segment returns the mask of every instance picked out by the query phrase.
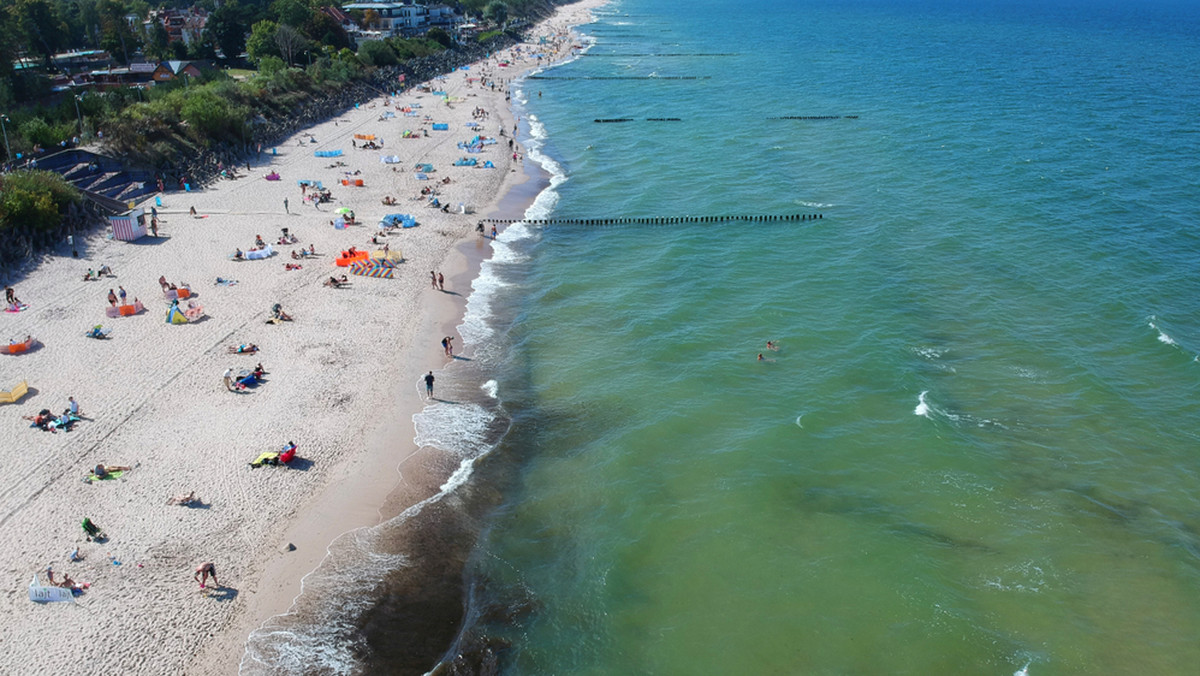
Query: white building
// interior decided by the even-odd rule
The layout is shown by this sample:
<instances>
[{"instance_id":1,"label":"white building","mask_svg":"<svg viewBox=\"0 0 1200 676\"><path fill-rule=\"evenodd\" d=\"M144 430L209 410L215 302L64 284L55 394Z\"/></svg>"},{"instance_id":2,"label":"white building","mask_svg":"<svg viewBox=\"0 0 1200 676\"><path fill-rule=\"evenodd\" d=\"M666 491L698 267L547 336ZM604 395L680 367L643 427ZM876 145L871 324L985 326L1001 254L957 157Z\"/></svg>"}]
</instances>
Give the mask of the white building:
<instances>
[{"instance_id":1,"label":"white building","mask_svg":"<svg viewBox=\"0 0 1200 676\"><path fill-rule=\"evenodd\" d=\"M429 28L429 10L426 6L397 2L364 2L342 5L342 9L346 11L358 10L363 12L372 11L379 17L368 26L368 30L378 31L386 37L402 35L411 35L421 33Z\"/></svg>"}]
</instances>

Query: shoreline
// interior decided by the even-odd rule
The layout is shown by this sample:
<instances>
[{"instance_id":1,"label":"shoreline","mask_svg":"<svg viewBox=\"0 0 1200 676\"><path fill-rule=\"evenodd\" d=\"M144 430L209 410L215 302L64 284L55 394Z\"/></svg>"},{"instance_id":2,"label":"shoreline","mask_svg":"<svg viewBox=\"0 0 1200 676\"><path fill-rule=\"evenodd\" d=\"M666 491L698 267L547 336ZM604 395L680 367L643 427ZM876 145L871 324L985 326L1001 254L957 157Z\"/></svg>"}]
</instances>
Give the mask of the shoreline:
<instances>
[{"instance_id":1,"label":"shoreline","mask_svg":"<svg viewBox=\"0 0 1200 676\"><path fill-rule=\"evenodd\" d=\"M364 528L379 526L438 493L446 478L444 468L430 467L431 458L412 442L413 419L427 404L422 398L372 431L366 454L342 469L350 483L329 485L324 494L311 500L293 521L279 542L296 544L296 552L281 551L279 547L264 556L260 570L273 571L286 567L305 570L303 575L288 575L283 586L273 573L275 588L259 594L245 612L247 621L229 629L223 640L216 640L191 663L190 673L229 673L244 666L245 651L229 652L231 645L244 646L247 635L264 627L272 618L291 612L303 591L303 581L328 559L337 540ZM436 268L445 275L451 303L439 303L439 295L425 294L416 336L448 335L458 337L458 329L463 321L474 280L479 276L483 262L493 255L490 239L473 231L461 236ZM550 175L538 164L524 157L516 176L485 206L470 218L503 217L520 218L549 184ZM414 346L402 356L401 376L395 394L399 400L407 387L420 387L419 378L431 360L444 358L435 348ZM555 15L537 25L541 27L586 4L586 13L608 0L583 0L556 10ZM527 65L496 93L511 92L512 81L526 77L530 72L555 63ZM503 129L511 129L515 118L512 101L495 111L503 121ZM392 461L394 474L372 473L371 469ZM427 666L415 668L421 674L440 664L440 656ZM568 31L590 19L566 22ZM453 362L448 362L434 372L441 376ZM516 148L524 154L525 144L519 141ZM472 346L462 345L464 357ZM451 641L444 642L443 651L451 647ZM393 454L402 448L399 460ZM347 529L345 521L357 524Z\"/></svg>"},{"instance_id":2,"label":"shoreline","mask_svg":"<svg viewBox=\"0 0 1200 676\"><path fill-rule=\"evenodd\" d=\"M0 363L2 379L29 379L30 395L4 410L6 420L59 406L69 393L80 401L86 417L69 433L49 434L9 421L19 442L0 456L13 474L0 496L0 522L10 546L0 559L18 585L0 604L12 627L2 670L33 663L49 671L230 673L239 669L250 633L296 603L302 583L340 539L384 521L437 492L455 468L431 449L413 444L413 416L426 408L418 377L435 364L447 365L437 346L438 331L461 322L467 297L425 292L429 269L446 272L452 290L468 289L488 248L473 230L479 215L444 214L407 200L422 185L437 184L449 203L476 204L478 214L490 213L531 180L526 171L509 173L510 160L485 150L496 171L449 166L462 153L452 143L473 132L458 129L480 103L511 130L512 117L503 86L492 92L474 88L456 71L438 82L457 99L457 111L413 89L394 100L416 105L425 122L449 120L452 130L401 141L397 128L416 128L420 117L383 117L385 96L304 130L255 161L248 175L194 192L166 194L158 211L162 236L128 244L92 234L80 247L82 258L50 257L23 277L17 293L31 309L4 318L11 333L36 336L42 347ZM422 225L385 238L405 259L395 280L352 277L351 289L323 288L338 249L362 245L379 213L411 211ZM285 226L322 255L288 271L290 244L266 261L230 261L227 254L260 234L269 241ZM183 327L164 322L156 278L191 281L204 318ZM44 581L47 565L90 585L74 604L33 605L23 592L32 574ZM269 374L261 386L244 394L227 392L220 382L221 369L251 365L261 360ZM110 286L126 289L147 306L141 317L103 318L104 294ZM295 467L247 469L248 460L293 438L301 449ZM388 139L380 153L401 155L401 166L381 164L374 153L348 146L352 133L381 133ZM338 200L327 207L306 205L294 180L323 179ZM98 463L133 466L116 481L80 483L79 476ZM215 561L221 584L198 593L190 572L202 561ZM598 2L588 0L558 9L550 21L576 26ZM339 205L358 211L368 226L337 230L326 225ZM105 543L83 542L80 517L89 516L112 536ZM450 184L418 182L410 166L431 161ZM109 264L119 276L96 284L79 281L85 268ZM512 70L491 68L510 81L540 66L530 52ZM264 327L265 310L277 301L297 320ZM82 339L82 330L100 321L114 332L108 341ZM165 498L194 490L200 508L168 506ZM351 171L364 178L367 189L339 186L335 178ZM253 356L227 354L228 346L253 342L263 349ZM96 660L89 646L118 643L123 648ZM314 158L313 151L343 149L339 160ZM392 208L378 205L383 193L401 200ZM234 287L210 284L217 277L238 279ZM263 181L265 170L284 175L282 182ZM76 546L83 560L72 564L65 556Z\"/></svg>"}]
</instances>

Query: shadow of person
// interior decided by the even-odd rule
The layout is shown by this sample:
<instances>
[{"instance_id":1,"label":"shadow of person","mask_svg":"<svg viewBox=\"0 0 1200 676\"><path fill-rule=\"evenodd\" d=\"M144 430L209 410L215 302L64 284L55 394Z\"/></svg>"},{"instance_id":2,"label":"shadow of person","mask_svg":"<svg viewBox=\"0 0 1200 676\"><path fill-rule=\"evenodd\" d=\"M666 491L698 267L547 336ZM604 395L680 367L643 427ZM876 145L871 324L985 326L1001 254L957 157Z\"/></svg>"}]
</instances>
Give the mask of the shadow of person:
<instances>
[{"instance_id":1,"label":"shadow of person","mask_svg":"<svg viewBox=\"0 0 1200 676\"><path fill-rule=\"evenodd\" d=\"M239 593L236 588L225 586L219 586L207 589L206 594L207 598L220 602L228 602L236 599Z\"/></svg>"}]
</instances>

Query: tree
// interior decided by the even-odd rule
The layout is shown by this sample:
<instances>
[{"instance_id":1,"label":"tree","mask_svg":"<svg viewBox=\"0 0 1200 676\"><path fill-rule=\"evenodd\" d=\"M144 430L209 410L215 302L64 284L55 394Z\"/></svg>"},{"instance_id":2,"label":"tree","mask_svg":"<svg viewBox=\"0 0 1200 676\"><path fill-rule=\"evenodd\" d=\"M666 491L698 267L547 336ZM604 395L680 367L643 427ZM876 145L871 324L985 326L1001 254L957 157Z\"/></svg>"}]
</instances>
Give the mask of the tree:
<instances>
[{"instance_id":1,"label":"tree","mask_svg":"<svg viewBox=\"0 0 1200 676\"><path fill-rule=\"evenodd\" d=\"M129 23L125 18L126 11L123 5L115 0L101 0L97 5L97 10L100 16L100 26L101 32L100 47L108 52L121 63L128 63L130 54L135 52L141 43L140 39L134 34Z\"/></svg>"},{"instance_id":2,"label":"tree","mask_svg":"<svg viewBox=\"0 0 1200 676\"><path fill-rule=\"evenodd\" d=\"M155 20L149 31L148 39L145 49L146 54L156 59L161 60L167 59L170 54L169 36L164 26L161 21Z\"/></svg>"},{"instance_id":3,"label":"tree","mask_svg":"<svg viewBox=\"0 0 1200 676\"><path fill-rule=\"evenodd\" d=\"M309 18L314 11L302 0L276 0L271 4L271 9L275 14L278 20L279 24L295 27L302 26Z\"/></svg>"},{"instance_id":4,"label":"tree","mask_svg":"<svg viewBox=\"0 0 1200 676\"><path fill-rule=\"evenodd\" d=\"M253 25L250 36L246 42L246 49L251 59L257 63L265 56L280 56L279 48L275 41L275 37L279 27L274 21L264 20Z\"/></svg>"},{"instance_id":5,"label":"tree","mask_svg":"<svg viewBox=\"0 0 1200 676\"><path fill-rule=\"evenodd\" d=\"M384 42L371 40L362 42L359 47L358 54L360 60L367 65L372 66L380 66L395 65L399 63L396 53Z\"/></svg>"},{"instance_id":6,"label":"tree","mask_svg":"<svg viewBox=\"0 0 1200 676\"><path fill-rule=\"evenodd\" d=\"M52 66L51 56L66 45L67 25L59 15L57 5L52 5L46 0L19 0L8 9L19 39L29 51L41 55L47 68Z\"/></svg>"},{"instance_id":7,"label":"tree","mask_svg":"<svg viewBox=\"0 0 1200 676\"><path fill-rule=\"evenodd\" d=\"M336 50L349 47L351 43L349 37L339 23L326 13L319 11L313 13L303 27L303 33L309 38L323 45L331 46Z\"/></svg>"},{"instance_id":8,"label":"tree","mask_svg":"<svg viewBox=\"0 0 1200 676\"><path fill-rule=\"evenodd\" d=\"M361 28L368 30L374 28L380 19L380 15L374 9L369 9L362 13L362 18L360 24Z\"/></svg>"},{"instance_id":9,"label":"tree","mask_svg":"<svg viewBox=\"0 0 1200 676\"><path fill-rule=\"evenodd\" d=\"M499 26L503 26L507 20L509 11L508 5L501 0L493 0L485 6L483 13L485 18Z\"/></svg>"},{"instance_id":10,"label":"tree","mask_svg":"<svg viewBox=\"0 0 1200 676\"><path fill-rule=\"evenodd\" d=\"M438 43L447 48L451 48L453 45L453 39L445 30L439 27L432 27L427 32L426 37Z\"/></svg>"},{"instance_id":11,"label":"tree","mask_svg":"<svg viewBox=\"0 0 1200 676\"><path fill-rule=\"evenodd\" d=\"M288 65L293 65L294 57L307 49L308 40L300 32L291 26L286 24L282 24L278 26L275 37L275 42L279 49L280 55Z\"/></svg>"},{"instance_id":12,"label":"tree","mask_svg":"<svg viewBox=\"0 0 1200 676\"><path fill-rule=\"evenodd\" d=\"M225 59L237 59L246 47L246 25L243 19L241 8L236 2L229 2L224 4L209 16L205 29L223 54Z\"/></svg>"}]
</instances>

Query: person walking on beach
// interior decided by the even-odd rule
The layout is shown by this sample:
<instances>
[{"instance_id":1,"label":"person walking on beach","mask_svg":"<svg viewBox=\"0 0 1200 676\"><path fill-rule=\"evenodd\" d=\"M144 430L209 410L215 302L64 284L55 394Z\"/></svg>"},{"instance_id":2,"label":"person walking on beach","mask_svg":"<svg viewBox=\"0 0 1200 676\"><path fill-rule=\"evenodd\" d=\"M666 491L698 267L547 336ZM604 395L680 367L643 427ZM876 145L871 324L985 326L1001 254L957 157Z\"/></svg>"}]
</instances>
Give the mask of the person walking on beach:
<instances>
[{"instance_id":1,"label":"person walking on beach","mask_svg":"<svg viewBox=\"0 0 1200 676\"><path fill-rule=\"evenodd\" d=\"M214 564L209 561L200 565L196 570L194 574L194 579L198 581L202 590L206 587L207 579L211 576L215 588L220 586L218 582Z\"/></svg>"},{"instance_id":2,"label":"person walking on beach","mask_svg":"<svg viewBox=\"0 0 1200 676\"><path fill-rule=\"evenodd\" d=\"M289 207L289 203L287 198L284 198L283 202L285 209L285 213L290 214Z\"/></svg>"},{"instance_id":3,"label":"person walking on beach","mask_svg":"<svg viewBox=\"0 0 1200 676\"><path fill-rule=\"evenodd\" d=\"M119 297L121 305L126 305L127 292L123 288L123 286L119 286Z\"/></svg>"},{"instance_id":4,"label":"person walking on beach","mask_svg":"<svg viewBox=\"0 0 1200 676\"><path fill-rule=\"evenodd\" d=\"M111 306L116 307L117 305L117 296L111 288L108 295L108 300Z\"/></svg>"},{"instance_id":5,"label":"person walking on beach","mask_svg":"<svg viewBox=\"0 0 1200 676\"><path fill-rule=\"evenodd\" d=\"M438 289L438 282L437 273L431 270L431 284L433 289Z\"/></svg>"},{"instance_id":6,"label":"person walking on beach","mask_svg":"<svg viewBox=\"0 0 1200 676\"><path fill-rule=\"evenodd\" d=\"M437 286L439 290L444 291L444 277L442 273L438 273L437 278Z\"/></svg>"},{"instance_id":7,"label":"person walking on beach","mask_svg":"<svg viewBox=\"0 0 1200 676\"><path fill-rule=\"evenodd\" d=\"M493 224L491 228L491 237L494 241L497 238L498 234L497 227Z\"/></svg>"},{"instance_id":8,"label":"person walking on beach","mask_svg":"<svg viewBox=\"0 0 1200 676\"><path fill-rule=\"evenodd\" d=\"M430 370L424 378L427 393L427 397L432 398L434 390L434 384L435 378L432 372Z\"/></svg>"},{"instance_id":9,"label":"person walking on beach","mask_svg":"<svg viewBox=\"0 0 1200 676\"><path fill-rule=\"evenodd\" d=\"M451 354L450 337L444 337L441 342L445 355L450 356Z\"/></svg>"}]
</instances>

